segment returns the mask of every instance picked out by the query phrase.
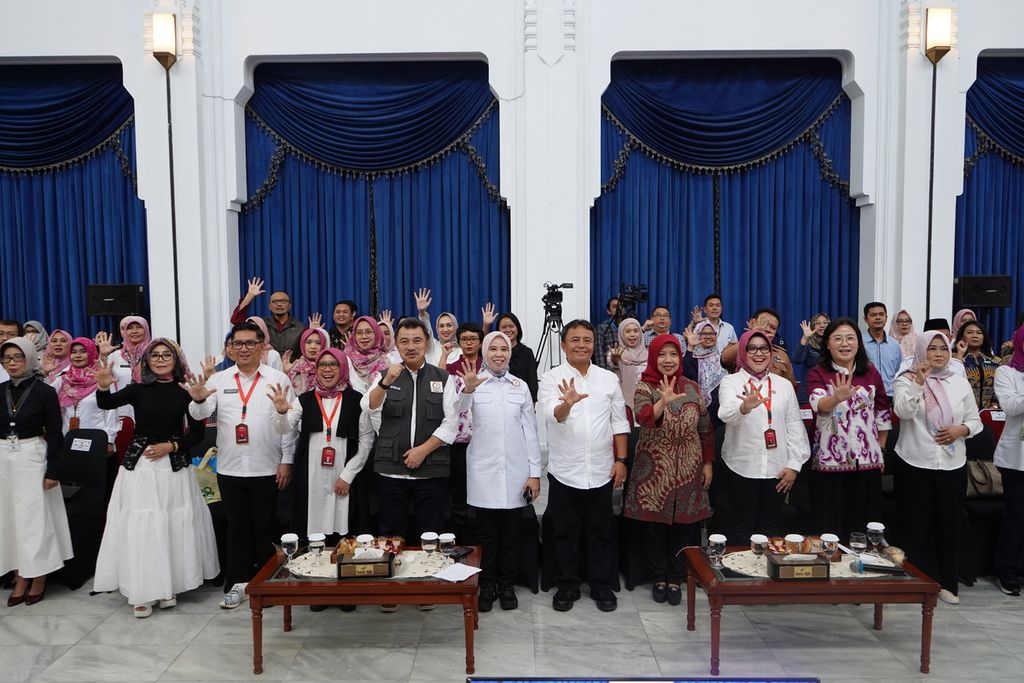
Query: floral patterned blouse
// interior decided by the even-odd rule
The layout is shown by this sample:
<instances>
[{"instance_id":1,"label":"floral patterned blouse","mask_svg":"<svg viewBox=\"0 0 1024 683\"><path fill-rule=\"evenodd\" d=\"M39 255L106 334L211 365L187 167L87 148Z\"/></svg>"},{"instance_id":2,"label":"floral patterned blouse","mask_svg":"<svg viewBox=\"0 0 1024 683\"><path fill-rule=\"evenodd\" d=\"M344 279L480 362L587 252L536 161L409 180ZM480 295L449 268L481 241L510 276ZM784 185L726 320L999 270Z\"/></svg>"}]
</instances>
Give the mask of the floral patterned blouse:
<instances>
[{"instance_id":1,"label":"floral patterned blouse","mask_svg":"<svg viewBox=\"0 0 1024 683\"><path fill-rule=\"evenodd\" d=\"M884 463L878 432L891 430L891 408L881 376L872 365L865 374L853 375L853 397L839 404L829 413L818 412L818 401L833 394L830 383L834 384L838 376L838 371L815 367L808 374L809 403L816 416L814 440L812 444L812 468L816 471L839 472L882 468Z\"/></svg>"},{"instance_id":2,"label":"floral patterned blouse","mask_svg":"<svg viewBox=\"0 0 1024 683\"><path fill-rule=\"evenodd\" d=\"M643 381L638 383L634 397L635 416L641 428L624 503L624 516L637 520L664 523L692 523L710 517L712 512L708 496L703 486L702 464L714 460L714 431L697 383L680 376L675 389L683 394L667 406L660 419L654 420L653 406L660 398L660 392Z\"/></svg>"}]
</instances>

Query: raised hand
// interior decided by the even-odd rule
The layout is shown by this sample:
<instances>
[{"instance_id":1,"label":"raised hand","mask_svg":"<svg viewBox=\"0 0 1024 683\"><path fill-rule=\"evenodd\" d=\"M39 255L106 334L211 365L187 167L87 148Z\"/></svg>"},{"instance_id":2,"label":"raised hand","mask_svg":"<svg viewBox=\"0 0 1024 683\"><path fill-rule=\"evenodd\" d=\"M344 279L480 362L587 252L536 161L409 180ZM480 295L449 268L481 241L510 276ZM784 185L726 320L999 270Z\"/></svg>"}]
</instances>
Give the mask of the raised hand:
<instances>
[{"instance_id":1,"label":"raised hand","mask_svg":"<svg viewBox=\"0 0 1024 683\"><path fill-rule=\"evenodd\" d=\"M40 336L38 332L29 332L24 336L34 345Z\"/></svg>"},{"instance_id":2,"label":"raised hand","mask_svg":"<svg viewBox=\"0 0 1024 683\"><path fill-rule=\"evenodd\" d=\"M697 347L699 342L699 337L692 328L688 327L684 329L683 334L689 349L693 349Z\"/></svg>"},{"instance_id":3,"label":"raised hand","mask_svg":"<svg viewBox=\"0 0 1024 683\"><path fill-rule=\"evenodd\" d=\"M624 352L624 348L619 345L614 345L610 350L610 358L612 366L618 367L620 363L622 356Z\"/></svg>"},{"instance_id":4,"label":"raised hand","mask_svg":"<svg viewBox=\"0 0 1024 683\"><path fill-rule=\"evenodd\" d=\"M56 363L54 359L48 356L44 356L41 361L41 366L44 373L48 375L51 374L56 367Z\"/></svg>"},{"instance_id":5,"label":"raised hand","mask_svg":"<svg viewBox=\"0 0 1024 683\"><path fill-rule=\"evenodd\" d=\"M385 378L385 384L391 384L398 379L404 369L403 365L399 363L393 363L389 365Z\"/></svg>"},{"instance_id":6,"label":"raised hand","mask_svg":"<svg viewBox=\"0 0 1024 683\"><path fill-rule=\"evenodd\" d=\"M561 401L571 406L588 397L590 394L579 394L575 387L575 380L573 378L568 381L564 380L559 384L559 389Z\"/></svg>"},{"instance_id":7,"label":"raised hand","mask_svg":"<svg viewBox=\"0 0 1024 683\"><path fill-rule=\"evenodd\" d=\"M477 387L490 379L490 376L481 377L478 373L474 363L464 358L462 365L462 370L456 373L462 380L464 384L463 392L469 394L473 393Z\"/></svg>"},{"instance_id":8,"label":"raised hand","mask_svg":"<svg viewBox=\"0 0 1024 683\"><path fill-rule=\"evenodd\" d=\"M201 364L202 374L201 378L204 384L211 377L216 373L216 358L211 355L206 355Z\"/></svg>"},{"instance_id":9,"label":"raised hand","mask_svg":"<svg viewBox=\"0 0 1024 683\"><path fill-rule=\"evenodd\" d=\"M320 313L314 313L308 317L308 328L315 329L322 328L322 317Z\"/></svg>"},{"instance_id":10,"label":"raised hand","mask_svg":"<svg viewBox=\"0 0 1024 683\"><path fill-rule=\"evenodd\" d=\"M385 309L380 312L379 322L385 323L389 325L393 323L392 311L389 309Z\"/></svg>"},{"instance_id":11,"label":"raised hand","mask_svg":"<svg viewBox=\"0 0 1024 683\"><path fill-rule=\"evenodd\" d=\"M284 353L281 358L282 362L282 371L286 374L288 374L294 365L294 362L290 359L292 359L292 350L288 348Z\"/></svg>"},{"instance_id":12,"label":"raised hand","mask_svg":"<svg viewBox=\"0 0 1024 683\"><path fill-rule=\"evenodd\" d=\"M741 402L741 413L748 414L755 409L769 401L767 397L762 396L759 389L755 389L751 384L745 386L742 394L736 396Z\"/></svg>"},{"instance_id":13,"label":"raised hand","mask_svg":"<svg viewBox=\"0 0 1024 683\"><path fill-rule=\"evenodd\" d=\"M290 408L290 404L287 397L287 388L283 387L279 384L271 384L267 395L272 401L277 412L282 415L288 412Z\"/></svg>"},{"instance_id":14,"label":"raised hand","mask_svg":"<svg viewBox=\"0 0 1024 683\"><path fill-rule=\"evenodd\" d=\"M810 325L807 320L802 320L800 325L802 332L802 341L810 340L813 335L813 331Z\"/></svg>"},{"instance_id":15,"label":"raised hand","mask_svg":"<svg viewBox=\"0 0 1024 683\"><path fill-rule=\"evenodd\" d=\"M701 306L694 306L691 312L692 323L695 324L701 322L704 318L703 314L703 310Z\"/></svg>"},{"instance_id":16,"label":"raised hand","mask_svg":"<svg viewBox=\"0 0 1024 683\"><path fill-rule=\"evenodd\" d=\"M922 363L915 368L915 382L920 385L923 386L931 370L931 366L927 363Z\"/></svg>"},{"instance_id":17,"label":"raised hand","mask_svg":"<svg viewBox=\"0 0 1024 683\"><path fill-rule=\"evenodd\" d=\"M961 340L956 343L953 355L958 359L962 361L964 358L968 350L968 346L965 340Z\"/></svg>"},{"instance_id":18,"label":"raised hand","mask_svg":"<svg viewBox=\"0 0 1024 683\"><path fill-rule=\"evenodd\" d=\"M112 343L112 338L110 333L100 331L94 338L100 358L105 358L115 351L119 347L115 347Z\"/></svg>"},{"instance_id":19,"label":"raised hand","mask_svg":"<svg viewBox=\"0 0 1024 683\"><path fill-rule=\"evenodd\" d=\"M247 280L248 284L247 295L250 299L254 299L258 296L264 293L263 284L264 286L264 280L255 276L254 278Z\"/></svg>"},{"instance_id":20,"label":"raised hand","mask_svg":"<svg viewBox=\"0 0 1024 683\"><path fill-rule=\"evenodd\" d=\"M108 362L105 358L97 359L97 361L93 368L87 368L86 371L92 375L96 382L99 389L105 391L109 389L109 387L115 383L115 379L113 373L113 361Z\"/></svg>"},{"instance_id":21,"label":"raised hand","mask_svg":"<svg viewBox=\"0 0 1024 683\"><path fill-rule=\"evenodd\" d=\"M483 328L487 331L497 318L494 303L488 302L481 309Z\"/></svg>"},{"instance_id":22,"label":"raised hand","mask_svg":"<svg viewBox=\"0 0 1024 683\"><path fill-rule=\"evenodd\" d=\"M659 382L658 390L661 397L667 405L684 394L676 393L676 384L675 379L667 375L663 375L662 379Z\"/></svg>"},{"instance_id":23,"label":"raised hand","mask_svg":"<svg viewBox=\"0 0 1024 683\"><path fill-rule=\"evenodd\" d=\"M833 397L839 402L844 402L849 400L853 396L852 375L850 374L838 373L835 381L829 383L833 393Z\"/></svg>"},{"instance_id":24,"label":"raised hand","mask_svg":"<svg viewBox=\"0 0 1024 683\"><path fill-rule=\"evenodd\" d=\"M428 310L432 302L431 294L431 290L427 288L420 288L418 292L414 292L414 296L418 313L422 313Z\"/></svg>"},{"instance_id":25,"label":"raised hand","mask_svg":"<svg viewBox=\"0 0 1024 683\"><path fill-rule=\"evenodd\" d=\"M185 378L184 382L179 383L179 386L187 392L194 402L199 403L206 400L210 396L216 393L216 389L207 387L204 380L198 377L193 373L189 373Z\"/></svg>"}]
</instances>

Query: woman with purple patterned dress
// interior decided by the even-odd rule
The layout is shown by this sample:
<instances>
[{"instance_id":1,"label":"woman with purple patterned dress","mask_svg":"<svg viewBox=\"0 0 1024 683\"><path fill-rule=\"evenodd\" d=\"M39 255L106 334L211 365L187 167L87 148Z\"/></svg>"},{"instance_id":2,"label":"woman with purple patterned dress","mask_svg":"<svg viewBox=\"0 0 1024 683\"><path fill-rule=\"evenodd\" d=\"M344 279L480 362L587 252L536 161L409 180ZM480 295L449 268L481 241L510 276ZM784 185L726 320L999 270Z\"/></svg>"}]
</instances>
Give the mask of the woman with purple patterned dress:
<instances>
[{"instance_id":1,"label":"woman with purple patterned dress","mask_svg":"<svg viewBox=\"0 0 1024 683\"><path fill-rule=\"evenodd\" d=\"M807 375L810 404L816 419L812 458L811 508L817 527L814 531L835 533L845 540L852 531L863 531L868 521L879 521L882 509L881 474L884 467L883 451L891 422L891 411L881 375L869 362L857 324L851 318L837 318L830 323L823 333L824 343L818 363Z\"/></svg>"}]
</instances>

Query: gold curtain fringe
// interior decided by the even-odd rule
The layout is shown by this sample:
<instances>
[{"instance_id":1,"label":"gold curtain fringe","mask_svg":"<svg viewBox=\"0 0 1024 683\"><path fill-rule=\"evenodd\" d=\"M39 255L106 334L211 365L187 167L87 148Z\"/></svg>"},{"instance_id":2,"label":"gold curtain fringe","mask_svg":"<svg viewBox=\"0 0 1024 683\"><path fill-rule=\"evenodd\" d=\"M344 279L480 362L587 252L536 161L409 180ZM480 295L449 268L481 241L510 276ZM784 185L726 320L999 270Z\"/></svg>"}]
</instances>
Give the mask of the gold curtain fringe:
<instances>
[{"instance_id":1,"label":"gold curtain fringe","mask_svg":"<svg viewBox=\"0 0 1024 683\"><path fill-rule=\"evenodd\" d=\"M486 174L486 163L469 141L498 106L497 100L493 100L482 114L454 141L442 149L423 159L404 166L369 171L350 168L329 162L309 154L290 143L273 130L260 116L247 106L246 113L265 133L275 141L277 146L271 157L267 177L241 209L243 213L254 210L264 202L277 183L281 165L286 154L290 154L322 171L346 178L365 179L390 178L418 171L442 160L455 151L466 153L484 184L491 199L506 208L507 203L496 186L489 181Z\"/></svg>"},{"instance_id":2,"label":"gold curtain fringe","mask_svg":"<svg viewBox=\"0 0 1024 683\"><path fill-rule=\"evenodd\" d=\"M131 172L131 168L119 138L126 128L134 123L134 114L131 114L113 133L90 150L69 159L47 165L31 167L12 167L0 166L0 173L7 173L15 175L36 175L53 173L62 171L91 159L105 151L112 150L120 158L123 173L132 180L133 187L138 186L135 174Z\"/></svg>"},{"instance_id":3,"label":"gold curtain fringe","mask_svg":"<svg viewBox=\"0 0 1024 683\"><path fill-rule=\"evenodd\" d=\"M966 180L979 160L987 154L995 153L1011 164L1018 166L1024 166L1024 158L1003 147L984 131L968 114L966 120L967 125L974 131L978 139L976 150L971 156L964 159L964 177Z\"/></svg>"}]
</instances>

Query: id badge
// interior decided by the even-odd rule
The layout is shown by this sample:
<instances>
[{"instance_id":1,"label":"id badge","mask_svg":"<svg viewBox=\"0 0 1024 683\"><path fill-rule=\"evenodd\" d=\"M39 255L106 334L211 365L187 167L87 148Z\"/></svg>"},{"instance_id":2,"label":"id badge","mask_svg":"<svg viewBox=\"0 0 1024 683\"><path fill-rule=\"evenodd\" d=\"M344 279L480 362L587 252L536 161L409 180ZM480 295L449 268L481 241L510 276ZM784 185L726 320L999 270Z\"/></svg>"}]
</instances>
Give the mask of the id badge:
<instances>
[{"instance_id":1,"label":"id badge","mask_svg":"<svg viewBox=\"0 0 1024 683\"><path fill-rule=\"evenodd\" d=\"M243 423L235 425L235 434L236 444L249 444L249 434L247 425Z\"/></svg>"},{"instance_id":2,"label":"id badge","mask_svg":"<svg viewBox=\"0 0 1024 683\"><path fill-rule=\"evenodd\" d=\"M776 431L770 428L764 432L765 445L767 449L772 449L777 448L778 445Z\"/></svg>"},{"instance_id":3,"label":"id badge","mask_svg":"<svg viewBox=\"0 0 1024 683\"><path fill-rule=\"evenodd\" d=\"M336 452L334 447L327 446L322 449L321 466L324 467L334 467L335 459Z\"/></svg>"},{"instance_id":4,"label":"id badge","mask_svg":"<svg viewBox=\"0 0 1024 683\"><path fill-rule=\"evenodd\" d=\"M69 423L69 430L76 430L80 428L80 418L76 416L70 418Z\"/></svg>"},{"instance_id":5,"label":"id badge","mask_svg":"<svg viewBox=\"0 0 1024 683\"><path fill-rule=\"evenodd\" d=\"M20 451L20 443L18 435L13 433L6 436L7 447L9 451L14 452Z\"/></svg>"}]
</instances>

